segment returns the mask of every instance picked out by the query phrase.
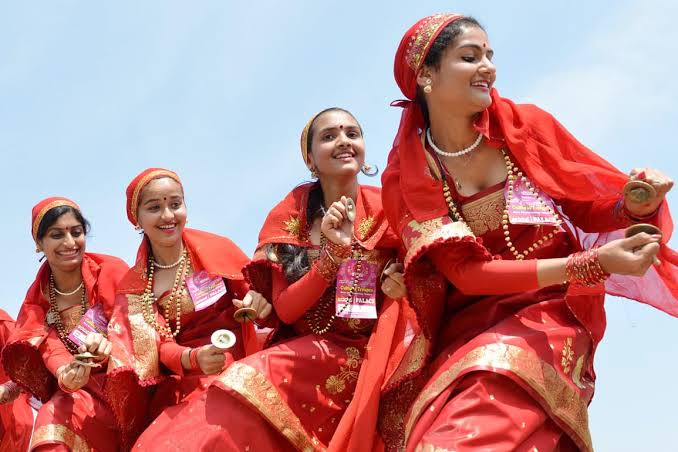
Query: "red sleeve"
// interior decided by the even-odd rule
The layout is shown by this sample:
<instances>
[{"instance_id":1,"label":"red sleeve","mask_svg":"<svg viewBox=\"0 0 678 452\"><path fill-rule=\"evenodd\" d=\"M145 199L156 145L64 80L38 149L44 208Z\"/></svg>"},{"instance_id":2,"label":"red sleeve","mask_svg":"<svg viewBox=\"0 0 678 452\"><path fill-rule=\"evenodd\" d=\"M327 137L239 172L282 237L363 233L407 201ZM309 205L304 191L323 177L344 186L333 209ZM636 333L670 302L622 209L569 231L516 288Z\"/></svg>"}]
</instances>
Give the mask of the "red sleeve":
<instances>
[{"instance_id":1,"label":"red sleeve","mask_svg":"<svg viewBox=\"0 0 678 452\"><path fill-rule=\"evenodd\" d=\"M181 362L181 358L183 351L191 348L180 345L172 339L163 339L159 347L159 358L163 365L173 372L175 375L183 376L185 371Z\"/></svg>"},{"instance_id":2,"label":"red sleeve","mask_svg":"<svg viewBox=\"0 0 678 452\"><path fill-rule=\"evenodd\" d=\"M586 232L608 232L629 227L633 222L625 215L623 207L623 197L616 200L599 200L586 202L566 200L558 201L564 212L571 220L573 224Z\"/></svg>"},{"instance_id":3,"label":"red sleeve","mask_svg":"<svg viewBox=\"0 0 678 452\"><path fill-rule=\"evenodd\" d=\"M513 260L473 261L451 259L449 251L443 247L429 251L428 255L438 270L461 292L466 295L497 295L521 292L539 289L536 264L537 260L533 259L520 261Z\"/></svg>"},{"instance_id":4,"label":"red sleeve","mask_svg":"<svg viewBox=\"0 0 678 452\"><path fill-rule=\"evenodd\" d=\"M40 345L38 349L45 365L52 374L56 376L56 371L62 366L71 362L73 358L71 354L53 329L51 329L44 341Z\"/></svg>"},{"instance_id":5,"label":"red sleeve","mask_svg":"<svg viewBox=\"0 0 678 452\"><path fill-rule=\"evenodd\" d=\"M329 283L319 274L316 263L311 266L311 270L296 282L290 285L287 281L281 269L277 267L272 268L273 301L273 305L277 315L281 321L287 324L292 324L301 318L307 310L317 302L329 286Z\"/></svg>"}]
</instances>

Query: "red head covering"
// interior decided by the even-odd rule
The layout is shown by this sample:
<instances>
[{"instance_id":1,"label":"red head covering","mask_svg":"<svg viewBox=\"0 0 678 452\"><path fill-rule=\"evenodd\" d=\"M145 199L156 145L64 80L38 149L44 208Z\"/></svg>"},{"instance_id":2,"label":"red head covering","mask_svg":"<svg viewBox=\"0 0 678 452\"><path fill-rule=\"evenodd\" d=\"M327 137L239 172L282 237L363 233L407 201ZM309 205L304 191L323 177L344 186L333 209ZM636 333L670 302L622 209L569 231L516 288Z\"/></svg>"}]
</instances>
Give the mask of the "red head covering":
<instances>
[{"instance_id":1,"label":"red head covering","mask_svg":"<svg viewBox=\"0 0 678 452\"><path fill-rule=\"evenodd\" d=\"M128 219L134 226L138 226L138 219L137 217L138 207L142 190L149 182L157 178L168 177L174 180L181 185L182 185L178 175L173 171L161 168L148 168L140 173L131 181L126 190L126 206Z\"/></svg>"},{"instance_id":2,"label":"red head covering","mask_svg":"<svg viewBox=\"0 0 678 452\"><path fill-rule=\"evenodd\" d=\"M79 206L75 202L63 197L50 197L41 201L32 208L31 228L33 240L37 241L37 233L42 220L49 210L62 206L68 206L78 210L80 210Z\"/></svg>"}]
</instances>

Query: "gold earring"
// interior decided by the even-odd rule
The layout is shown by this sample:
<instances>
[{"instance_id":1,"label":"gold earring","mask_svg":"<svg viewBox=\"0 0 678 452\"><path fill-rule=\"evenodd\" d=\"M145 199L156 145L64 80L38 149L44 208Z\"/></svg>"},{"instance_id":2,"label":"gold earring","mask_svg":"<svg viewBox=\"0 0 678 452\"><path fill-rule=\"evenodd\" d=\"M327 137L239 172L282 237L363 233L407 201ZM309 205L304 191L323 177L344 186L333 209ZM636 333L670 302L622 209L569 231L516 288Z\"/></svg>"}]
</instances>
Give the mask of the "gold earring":
<instances>
[{"instance_id":1,"label":"gold earring","mask_svg":"<svg viewBox=\"0 0 678 452\"><path fill-rule=\"evenodd\" d=\"M137 231L141 231L142 229L143 228L139 225L135 225L137 226L134 226L134 229Z\"/></svg>"},{"instance_id":2,"label":"gold earring","mask_svg":"<svg viewBox=\"0 0 678 452\"><path fill-rule=\"evenodd\" d=\"M311 177L314 179L318 179L318 175L316 170L317 169L313 168L309 171L311 171Z\"/></svg>"},{"instance_id":3,"label":"gold earring","mask_svg":"<svg viewBox=\"0 0 678 452\"><path fill-rule=\"evenodd\" d=\"M426 85L423 89L423 90L426 94L430 94L432 92L432 88L431 83L432 85L432 81L430 78L426 80Z\"/></svg>"}]
</instances>

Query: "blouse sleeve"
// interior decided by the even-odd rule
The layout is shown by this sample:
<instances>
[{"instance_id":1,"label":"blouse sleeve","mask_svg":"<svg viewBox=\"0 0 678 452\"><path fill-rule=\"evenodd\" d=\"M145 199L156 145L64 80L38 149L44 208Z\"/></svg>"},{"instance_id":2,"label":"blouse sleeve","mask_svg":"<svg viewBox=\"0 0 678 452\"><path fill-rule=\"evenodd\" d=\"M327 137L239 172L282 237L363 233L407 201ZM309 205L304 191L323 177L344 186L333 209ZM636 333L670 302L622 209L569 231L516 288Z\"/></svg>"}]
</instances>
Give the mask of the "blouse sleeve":
<instances>
[{"instance_id":1,"label":"blouse sleeve","mask_svg":"<svg viewBox=\"0 0 678 452\"><path fill-rule=\"evenodd\" d=\"M475 261L466 259L453 259L448 249L443 247L429 251L428 255L438 270L462 293L468 295L496 295L514 293L539 289L537 274L536 259L518 261L514 260Z\"/></svg>"},{"instance_id":2,"label":"blouse sleeve","mask_svg":"<svg viewBox=\"0 0 678 452\"><path fill-rule=\"evenodd\" d=\"M272 269L273 305L277 314L281 321L287 324L291 324L300 319L308 309L312 307L320 298L329 286L328 282L320 273L316 264L311 266L310 271L297 281L291 284L288 283L281 269L277 267Z\"/></svg>"},{"instance_id":3,"label":"blouse sleeve","mask_svg":"<svg viewBox=\"0 0 678 452\"><path fill-rule=\"evenodd\" d=\"M38 350L42 357L44 363L48 370L55 376L58 369L64 365L70 363L73 359L71 354L58 336L54 329L51 329L44 341L40 345Z\"/></svg>"}]
</instances>

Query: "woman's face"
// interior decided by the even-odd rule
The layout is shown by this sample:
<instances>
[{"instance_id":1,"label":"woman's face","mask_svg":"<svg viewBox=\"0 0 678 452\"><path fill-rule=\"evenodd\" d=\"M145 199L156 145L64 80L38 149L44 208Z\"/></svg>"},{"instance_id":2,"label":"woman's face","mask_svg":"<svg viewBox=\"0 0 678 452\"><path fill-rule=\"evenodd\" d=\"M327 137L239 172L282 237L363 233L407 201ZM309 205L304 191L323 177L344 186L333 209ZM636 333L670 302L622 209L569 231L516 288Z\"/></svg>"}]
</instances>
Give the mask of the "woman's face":
<instances>
[{"instance_id":1,"label":"woman's face","mask_svg":"<svg viewBox=\"0 0 678 452\"><path fill-rule=\"evenodd\" d=\"M331 110L320 115L315 121L313 126L312 145L310 156L310 166L315 169L320 177L338 177L355 176L363 166L365 159L365 146L361 130L359 125L353 116L343 111Z\"/></svg>"},{"instance_id":2,"label":"woman's face","mask_svg":"<svg viewBox=\"0 0 678 452\"><path fill-rule=\"evenodd\" d=\"M417 78L417 83L422 87L426 86L427 79L431 80L431 93L425 95L430 110L456 111L462 114L474 114L482 111L491 105L490 91L496 78L496 68L492 62L493 53L486 33L480 28L473 26L465 26L461 34L444 51L438 68L430 67L424 67Z\"/></svg>"},{"instance_id":3,"label":"woman's face","mask_svg":"<svg viewBox=\"0 0 678 452\"><path fill-rule=\"evenodd\" d=\"M78 221L73 213L69 211L59 216L56 222L47 229L46 233L42 239L38 240L38 249L43 252L50 266L54 270L59 270L65 272L70 272L80 268L86 245L85 227Z\"/></svg>"},{"instance_id":4,"label":"woman's face","mask_svg":"<svg viewBox=\"0 0 678 452\"><path fill-rule=\"evenodd\" d=\"M142 191L138 209L137 217L140 225L154 247L173 247L182 240L182 232L186 223L187 214L182 186L171 178L164 177L153 180L147 184Z\"/></svg>"}]
</instances>

